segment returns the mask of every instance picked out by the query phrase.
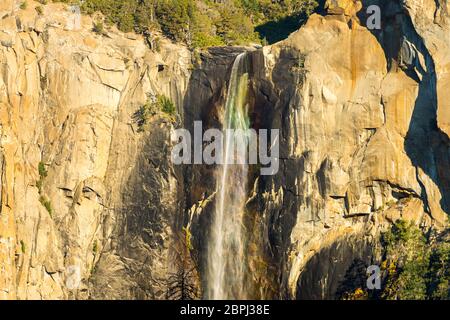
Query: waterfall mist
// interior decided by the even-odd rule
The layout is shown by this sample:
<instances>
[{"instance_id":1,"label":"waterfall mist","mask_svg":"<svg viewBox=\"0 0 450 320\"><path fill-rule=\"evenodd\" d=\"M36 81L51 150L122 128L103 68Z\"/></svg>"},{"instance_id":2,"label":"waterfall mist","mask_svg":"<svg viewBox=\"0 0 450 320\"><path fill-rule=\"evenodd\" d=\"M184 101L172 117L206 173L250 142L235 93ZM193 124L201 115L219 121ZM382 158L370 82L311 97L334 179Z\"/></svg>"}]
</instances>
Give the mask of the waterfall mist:
<instances>
[{"instance_id":1,"label":"waterfall mist","mask_svg":"<svg viewBox=\"0 0 450 320\"><path fill-rule=\"evenodd\" d=\"M248 164L225 164L217 167L216 175L217 183L217 194L208 251L207 286L206 294L208 299L218 300L227 299L247 299L248 287L245 282L246 261L245 254L245 229L243 219L247 194L247 186ZM246 53L238 55L232 67L224 111L223 129L240 129L234 135L226 132L224 143L224 159L235 159L237 163L247 163L238 158L246 155L235 154L234 147L235 141L245 142L249 138L244 135L249 126L248 109L248 90L249 82L246 60Z\"/></svg>"}]
</instances>

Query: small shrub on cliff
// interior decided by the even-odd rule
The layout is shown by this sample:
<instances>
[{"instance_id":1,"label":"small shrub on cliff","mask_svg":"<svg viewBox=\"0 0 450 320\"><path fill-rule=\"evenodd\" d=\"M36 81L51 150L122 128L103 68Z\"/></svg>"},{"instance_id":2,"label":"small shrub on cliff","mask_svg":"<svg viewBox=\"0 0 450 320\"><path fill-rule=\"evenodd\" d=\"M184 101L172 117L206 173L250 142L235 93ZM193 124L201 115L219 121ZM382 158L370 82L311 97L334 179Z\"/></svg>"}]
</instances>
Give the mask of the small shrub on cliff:
<instances>
[{"instance_id":1,"label":"small shrub on cliff","mask_svg":"<svg viewBox=\"0 0 450 320\"><path fill-rule=\"evenodd\" d=\"M150 118L156 115L157 110L156 110L154 102L153 102L149 99L147 102L138 109L133 116L133 117L136 121L138 126L138 131L140 132L144 131L146 126L148 123Z\"/></svg>"},{"instance_id":2,"label":"small shrub on cliff","mask_svg":"<svg viewBox=\"0 0 450 320\"><path fill-rule=\"evenodd\" d=\"M41 178L40 180L36 181L36 186L38 189L39 194L41 194L42 193L43 181Z\"/></svg>"},{"instance_id":3,"label":"small shrub on cliff","mask_svg":"<svg viewBox=\"0 0 450 320\"><path fill-rule=\"evenodd\" d=\"M36 181L36 186L40 195L42 192L42 188L44 183L44 179L47 177L48 173L43 162L40 162L38 165L38 169L39 175L40 177L38 181Z\"/></svg>"},{"instance_id":4,"label":"small shrub on cliff","mask_svg":"<svg viewBox=\"0 0 450 320\"><path fill-rule=\"evenodd\" d=\"M176 112L176 108L174 103L167 97L163 95L159 95L157 98L157 104L162 111L168 115L173 116L175 116Z\"/></svg>"},{"instance_id":5,"label":"small shrub on cliff","mask_svg":"<svg viewBox=\"0 0 450 320\"><path fill-rule=\"evenodd\" d=\"M176 107L170 98L163 95L157 95L156 97L152 97L148 99L146 103L142 106L139 109L133 116L133 117L137 123L139 132L144 131L149 122L151 118L159 113L165 116L169 120L173 122L175 121L176 113Z\"/></svg>"},{"instance_id":6,"label":"small shrub on cliff","mask_svg":"<svg viewBox=\"0 0 450 320\"><path fill-rule=\"evenodd\" d=\"M93 244L92 250L94 257L96 257L98 253L99 249L97 240L95 240Z\"/></svg>"},{"instance_id":7,"label":"small shrub on cliff","mask_svg":"<svg viewBox=\"0 0 450 320\"><path fill-rule=\"evenodd\" d=\"M42 196L39 199L40 203L45 207L48 212L51 218L53 216L53 212L51 202L46 197Z\"/></svg>"},{"instance_id":8,"label":"small shrub on cliff","mask_svg":"<svg viewBox=\"0 0 450 320\"><path fill-rule=\"evenodd\" d=\"M46 169L45 164L43 162L39 162L38 167L38 171L41 178L42 179L46 178L48 174L47 170Z\"/></svg>"},{"instance_id":9,"label":"small shrub on cliff","mask_svg":"<svg viewBox=\"0 0 450 320\"><path fill-rule=\"evenodd\" d=\"M43 10L42 6L37 6L35 9L38 14L38 15L42 15L43 14Z\"/></svg>"},{"instance_id":10,"label":"small shrub on cliff","mask_svg":"<svg viewBox=\"0 0 450 320\"><path fill-rule=\"evenodd\" d=\"M104 30L104 26L102 22L95 22L93 26L93 29L92 30L96 33L100 35L103 35L105 31Z\"/></svg>"},{"instance_id":11,"label":"small shrub on cliff","mask_svg":"<svg viewBox=\"0 0 450 320\"><path fill-rule=\"evenodd\" d=\"M22 240L20 240L21 252L24 254L26 251L26 246L24 241Z\"/></svg>"},{"instance_id":12,"label":"small shrub on cliff","mask_svg":"<svg viewBox=\"0 0 450 320\"><path fill-rule=\"evenodd\" d=\"M19 7L21 10L26 10L28 6L28 5L27 1L25 1L21 3Z\"/></svg>"}]
</instances>

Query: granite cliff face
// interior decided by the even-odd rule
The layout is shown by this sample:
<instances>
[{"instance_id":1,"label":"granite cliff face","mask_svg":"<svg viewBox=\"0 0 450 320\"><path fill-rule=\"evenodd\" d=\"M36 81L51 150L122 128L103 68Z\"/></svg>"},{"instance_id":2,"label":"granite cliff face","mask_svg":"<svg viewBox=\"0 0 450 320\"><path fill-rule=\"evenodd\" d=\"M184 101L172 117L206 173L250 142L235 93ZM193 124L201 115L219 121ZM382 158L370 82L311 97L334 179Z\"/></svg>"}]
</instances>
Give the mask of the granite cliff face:
<instances>
[{"instance_id":1,"label":"granite cliff face","mask_svg":"<svg viewBox=\"0 0 450 320\"><path fill-rule=\"evenodd\" d=\"M438 34L446 32L448 20L443 3L437 8L433 0L419 8L407 2L365 2L364 7L377 3L381 8L383 29L371 32L365 26L366 17L363 10L357 16L353 5L347 10L332 10L334 1L330 1L329 14L325 17L314 14L304 26L285 41L254 54L255 66L264 62L265 68L255 69L257 86L267 98L261 105L273 106L271 127L279 128L283 131L282 150L283 169L277 177L258 180L258 196L271 250L277 257L273 261L278 267L283 292L290 298L332 298L341 276L340 269L346 270L356 258L369 264L377 262L377 253L367 247L377 248L377 234L384 226L401 218L414 221L421 226L446 227L449 210L449 138L445 123L447 84L445 68L449 50L436 42L448 40ZM417 10L436 19L425 22L418 23ZM314 257L320 257L321 263L314 262ZM314 284L314 289L308 288L307 283ZM302 272L311 260L313 264Z\"/></svg>"},{"instance_id":2,"label":"granite cliff face","mask_svg":"<svg viewBox=\"0 0 450 320\"><path fill-rule=\"evenodd\" d=\"M183 188L176 169L170 165L170 134L174 124L162 115L154 116L145 132L140 132L133 115L150 98L163 93L179 103L186 89L191 59L187 49L162 39L159 53L151 51L141 37L111 31L104 35L92 33L92 19L83 17L79 25L73 21L78 17L61 5L45 5L43 15L38 15L31 2L27 10L19 10L16 3L2 1L1 36L0 124L1 146L0 159L1 177L0 270L0 298L28 299L93 298L165 298L158 283L168 275L171 264L167 263L172 232L170 228L183 211ZM75 292L67 289L67 279L76 281L79 272L82 285ZM38 173L39 164L45 167L46 174ZM46 200L50 211L44 207Z\"/></svg>"},{"instance_id":3,"label":"granite cliff face","mask_svg":"<svg viewBox=\"0 0 450 320\"><path fill-rule=\"evenodd\" d=\"M413 6L407 3L385 2L329 1L327 16L313 15L301 29L282 42L248 53L252 81L251 94L254 108L250 110L253 127L276 128L282 132L280 173L273 177L253 176L249 185L251 191L247 202L249 239L249 274L258 291L253 293L256 298L335 298L336 290L346 271L356 259L369 265L379 263L380 253L379 233L400 218L413 221L423 227L441 229L447 226L449 207L449 140L445 129L446 91L446 46L436 43L443 39L448 19L442 6L431 3L419 7L440 22L426 21L426 30L416 27ZM191 194L200 201L193 204L194 234L199 240L196 247L205 248L207 239L202 230L210 219L214 186L211 181L202 188L197 185L212 173L194 170ZM211 94L196 101L196 106L204 106L193 119L207 122L217 118L212 101L220 100L220 86L208 85ZM382 30L369 31L365 26L367 17L361 9L376 3L381 9ZM203 82L221 72L219 68L208 72L210 63L204 63ZM208 92L197 88L195 92Z\"/></svg>"},{"instance_id":4,"label":"granite cliff face","mask_svg":"<svg viewBox=\"0 0 450 320\"><path fill-rule=\"evenodd\" d=\"M0 299L127 299L166 299L169 278L176 270L177 249L185 227L189 228L202 286L215 186L214 167L205 166L173 166L170 159L172 131L178 126L193 130L193 121L202 119L206 127L220 127L220 116L231 66L237 54L248 50L246 57L251 68L250 117L254 128L280 128L280 172L274 176L261 176L251 169L247 210L249 277L254 286L251 296L258 298L333 298L346 270L355 259L376 264L379 253L378 233L400 217L427 228L445 229L450 211L450 120L448 96L450 56L448 3L444 1L327 1L327 15L313 15L304 26L283 42L262 48L213 48L196 57L184 46L159 38L159 50L149 49L149 39L111 29L102 35L92 32L92 18L82 17L80 24L64 5L48 4L40 16L31 0L26 10L19 10L17 1L7 0L0 3L0 206ZM179 116L176 120L160 112L152 116L144 131L139 129L135 112L150 99L163 94L175 102ZM367 30L365 9L374 3L381 7L383 29ZM80 285L71 286L79 271Z\"/></svg>"}]
</instances>

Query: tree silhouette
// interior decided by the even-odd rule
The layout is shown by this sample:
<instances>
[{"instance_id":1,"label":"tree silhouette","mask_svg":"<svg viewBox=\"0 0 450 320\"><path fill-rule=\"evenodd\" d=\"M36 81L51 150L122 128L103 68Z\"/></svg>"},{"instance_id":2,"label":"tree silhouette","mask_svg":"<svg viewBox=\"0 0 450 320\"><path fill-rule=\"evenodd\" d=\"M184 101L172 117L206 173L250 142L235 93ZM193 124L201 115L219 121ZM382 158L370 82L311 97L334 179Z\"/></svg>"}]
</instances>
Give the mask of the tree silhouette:
<instances>
[{"instance_id":1,"label":"tree silhouette","mask_svg":"<svg viewBox=\"0 0 450 320\"><path fill-rule=\"evenodd\" d=\"M169 274L167 281L167 299L172 300L196 300L200 298L200 283L196 265L193 258L193 248L191 244L191 234L187 228L183 228L182 235L178 236L174 250L175 257L174 258L176 264L175 267L175 272Z\"/></svg>"}]
</instances>

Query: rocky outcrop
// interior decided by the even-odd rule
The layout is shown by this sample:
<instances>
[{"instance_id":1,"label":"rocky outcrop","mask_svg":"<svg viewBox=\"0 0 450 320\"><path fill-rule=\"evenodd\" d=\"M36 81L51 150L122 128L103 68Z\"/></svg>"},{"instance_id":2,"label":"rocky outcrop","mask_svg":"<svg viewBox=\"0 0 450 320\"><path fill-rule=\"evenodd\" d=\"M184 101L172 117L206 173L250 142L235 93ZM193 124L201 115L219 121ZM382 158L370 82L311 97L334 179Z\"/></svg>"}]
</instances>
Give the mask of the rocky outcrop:
<instances>
[{"instance_id":1,"label":"rocky outcrop","mask_svg":"<svg viewBox=\"0 0 450 320\"><path fill-rule=\"evenodd\" d=\"M434 90L436 81L435 60L417 31L407 7L400 2L387 5L381 2L329 1L327 16L313 15L301 29L282 42L248 53L252 83L249 94L251 103L250 112L253 127L274 128L281 130L281 165L279 174L273 177L261 177L251 173L246 228L252 231L249 237L248 261L252 281L259 290L252 295L257 298L334 298L347 270L357 259L368 265L377 262L379 233L400 218L411 220L425 228L441 229L448 225L448 177L449 143L438 128L436 110L442 107ZM194 120L202 120L211 127L220 126L217 109L224 103L223 85L214 78L214 74L223 74L223 66L231 63L214 63L224 59L222 50L207 60L195 71L194 100L198 109L190 109L191 115L185 119L188 126ZM189 220L192 227L195 246L201 254L205 249L214 201L214 170L202 167L187 172L189 196ZM384 30L371 32L364 24L366 18L361 9L373 4L380 5Z\"/></svg>"},{"instance_id":2,"label":"rocky outcrop","mask_svg":"<svg viewBox=\"0 0 450 320\"><path fill-rule=\"evenodd\" d=\"M339 253L333 246L346 246L352 237L376 247L377 235L383 226L400 218L414 221L422 226L442 228L448 225L449 141L445 133L446 100L440 97L445 95L445 58L435 55L442 50L436 39L447 40L442 37L436 37L432 30L444 25L444 4L438 7L432 2L426 12L437 12L436 17L440 22L427 21L425 30L416 24L412 5L401 2L378 3L382 8L384 29L372 32L363 25L364 15L355 17L358 1L329 1L332 15L325 16L313 15L303 27L284 41L254 54L253 62L265 68L255 68L255 75L266 101L260 101L265 109L270 108L271 127L280 129L283 137L281 149L282 166L278 176L257 180L260 208L264 227L260 232L269 231L264 240L269 244L271 260L282 272L268 277L282 277L281 292L292 298L334 298L338 278L343 279L338 267L328 263L343 254L347 263L367 254L367 249L355 250L353 254ZM327 281L331 286L308 288L306 284L316 287L317 274L309 276L308 272L318 272L322 281ZM322 266L317 270L306 266L320 255ZM348 15L353 23L341 18ZM365 6L376 2L366 1Z\"/></svg>"},{"instance_id":3,"label":"rocky outcrop","mask_svg":"<svg viewBox=\"0 0 450 320\"><path fill-rule=\"evenodd\" d=\"M327 0L325 3L325 10L326 8L328 14L335 15L344 15L349 17L353 17L361 10L362 6L362 5L361 1L357 0Z\"/></svg>"},{"instance_id":4,"label":"rocky outcrop","mask_svg":"<svg viewBox=\"0 0 450 320\"><path fill-rule=\"evenodd\" d=\"M237 54L246 51L250 71L249 112L253 128L280 129L280 172L274 176L261 176L251 167L245 227L248 231L248 273L254 298L335 298L344 274L356 263L378 263L378 233L401 217L423 227L441 229L447 226L450 209L448 71L448 4L444 1L327 1L327 15L314 14L302 28L280 43L262 48L214 48L193 57L185 47L159 37L159 51L149 49L148 40L134 34L124 34L111 27L103 35L92 32L93 21L61 4L46 5L42 16L34 8L39 4L29 0L27 10L20 9L17 1L7 0L0 4L0 287L0 299L166 299L168 280L175 270L181 229L187 226L200 276L204 275L211 217L214 207L216 179L214 166L173 166L170 160L171 133L177 125L192 131L194 120L203 120L204 128L219 127L230 69ZM139 108L159 95L170 97L177 107L178 120L157 111L144 128L138 127ZM366 29L365 8L373 4L381 6L383 30Z\"/></svg>"},{"instance_id":5,"label":"rocky outcrop","mask_svg":"<svg viewBox=\"0 0 450 320\"><path fill-rule=\"evenodd\" d=\"M185 48L161 39L159 52L151 51L142 37L124 34L112 29L101 35L92 33L93 19L79 16L69 6L53 4L42 7L44 11L41 15L35 9L38 3L28 1L27 10L18 9L18 2L2 1L0 27L0 135L1 139L0 164L1 219L0 224L0 299L123 298L164 298L165 280L170 273L170 249L177 212L182 211L183 189L176 178L179 172L170 165L170 134L175 125L163 115L154 115L147 128L141 133L133 116L147 100L160 94L170 97L180 109L190 72L190 52Z\"/></svg>"},{"instance_id":6,"label":"rocky outcrop","mask_svg":"<svg viewBox=\"0 0 450 320\"><path fill-rule=\"evenodd\" d=\"M0 5L0 18L2 18L11 13L14 9L14 4L15 4L13 0L4 0Z\"/></svg>"},{"instance_id":7,"label":"rocky outcrop","mask_svg":"<svg viewBox=\"0 0 450 320\"><path fill-rule=\"evenodd\" d=\"M448 35L450 31L450 19L449 14L450 6L448 2L444 1L424 1L421 3L414 1L405 1L404 6L411 18L418 35L422 38L427 49L432 58L435 65L436 77L437 81L436 85L437 99L438 105L437 116L438 126L449 139L450 135L450 99L447 88L450 84L449 72L450 60L450 44L448 39Z\"/></svg>"}]
</instances>

